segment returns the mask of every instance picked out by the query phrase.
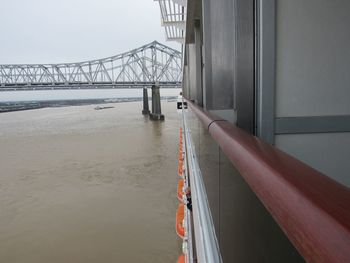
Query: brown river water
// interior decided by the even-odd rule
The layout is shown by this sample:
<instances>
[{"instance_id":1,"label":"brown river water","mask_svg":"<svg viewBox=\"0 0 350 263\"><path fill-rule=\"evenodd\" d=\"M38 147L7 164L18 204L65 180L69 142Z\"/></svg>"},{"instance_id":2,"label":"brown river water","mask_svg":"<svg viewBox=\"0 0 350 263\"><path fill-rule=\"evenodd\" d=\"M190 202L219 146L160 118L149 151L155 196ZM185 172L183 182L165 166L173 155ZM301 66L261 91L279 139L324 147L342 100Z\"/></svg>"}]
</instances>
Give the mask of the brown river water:
<instances>
[{"instance_id":1,"label":"brown river water","mask_svg":"<svg viewBox=\"0 0 350 263\"><path fill-rule=\"evenodd\" d=\"M181 250L181 243L175 232L175 225L177 174L177 160L180 118L176 110L176 102L162 102L162 109L165 116L165 122L153 122L141 115L142 105L139 101L106 105L116 107L111 109L95 110L93 105L43 109L4 113L0 114L0 262L8 263L133 262L175 262Z\"/></svg>"}]
</instances>

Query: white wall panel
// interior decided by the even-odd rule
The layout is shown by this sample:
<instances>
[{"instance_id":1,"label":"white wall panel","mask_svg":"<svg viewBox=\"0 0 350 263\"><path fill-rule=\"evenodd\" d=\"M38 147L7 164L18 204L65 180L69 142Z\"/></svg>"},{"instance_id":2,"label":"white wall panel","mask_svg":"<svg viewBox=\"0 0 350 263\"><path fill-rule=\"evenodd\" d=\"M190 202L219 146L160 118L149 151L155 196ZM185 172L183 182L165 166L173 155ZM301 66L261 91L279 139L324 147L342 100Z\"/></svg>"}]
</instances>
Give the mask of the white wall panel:
<instances>
[{"instance_id":1,"label":"white wall panel","mask_svg":"<svg viewBox=\"0 0 350 263\"><path fill-rule=\"evenodd\" d=\"M277 0L277 20L276 45L277 49L276 58L276 117L330 115L341 115L350 114L350 32L349 28L350 22L350 1L346 0Z\"/></svg>"},{"instance_id":2,"label":"white wall panel","mask_svg":"<svg viewBox=\"0 0 350 263\"><path fill-rule=\"evenodd\" d=\"M320 133L318 134L306 134L284 135L277 135L275 138L276 146L282 150L301 160L309 165L341 183L342 183L350 187L350 133Z\"/></svg>"}]
</instances>

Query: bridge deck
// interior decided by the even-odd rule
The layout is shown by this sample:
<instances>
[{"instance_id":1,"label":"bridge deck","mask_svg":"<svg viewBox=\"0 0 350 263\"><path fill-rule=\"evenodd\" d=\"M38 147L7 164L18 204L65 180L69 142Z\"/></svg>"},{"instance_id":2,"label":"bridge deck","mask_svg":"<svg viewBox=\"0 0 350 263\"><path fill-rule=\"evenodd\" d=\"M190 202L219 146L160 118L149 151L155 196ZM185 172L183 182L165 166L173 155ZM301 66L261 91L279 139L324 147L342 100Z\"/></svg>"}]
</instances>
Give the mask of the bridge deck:
<instances>
[{"instance_id":1,"label":"bridge deck","mask_svg":"<svg viewBox=\"0 0 350 263\"><path fill-rule=\"evenodd\" d=\"M16 90L68 89L122 88L140 88L153 85L157 83L160 87L179 88L182 80L182 53L155 41L141 47L122 54L103 59L72 63L48 64L26 64L0 65L0 90Z\"/></svg>"},{"instance_id":2,"label":"bridge deck","mask_svg":"<svg viewBox=\"0 0 350 263\"><path fill-rule=\"evenodd\" d=\"M10 84L0 84L0 91L9 91L32 90L64 90L95 89L122 89L151 87L153 85L157 84L161 88L181 88L181 82L173 82L157 82L159 83L151 82L121 82L117 83L107 82L83 83L54 83L56 84L48 83L34 83L28 84L24 83Z\"/></svg>"}]
</instances>

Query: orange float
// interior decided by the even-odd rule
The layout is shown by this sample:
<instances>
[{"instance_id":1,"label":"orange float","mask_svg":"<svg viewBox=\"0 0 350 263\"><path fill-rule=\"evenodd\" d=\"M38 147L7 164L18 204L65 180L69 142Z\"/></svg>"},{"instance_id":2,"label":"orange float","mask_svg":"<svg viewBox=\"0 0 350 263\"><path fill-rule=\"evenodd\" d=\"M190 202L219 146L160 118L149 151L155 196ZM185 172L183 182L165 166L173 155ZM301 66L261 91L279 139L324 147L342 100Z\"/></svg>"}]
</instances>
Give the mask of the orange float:
<instances>
[{"instance_id":1,"label":"orange float","mask_svg":"<svg viewBox=\"0 0 350 263\"><path fill-rule=\"evenodd\" d=\"M176 213L176 232L179 237L184 238L185 231L184 228L183 224L184 216L184 204L179 204Z\"/></svg>"},{"instance_id":2,"label":"orange float","mask_svg":"<svg viewBox=\"0 0 350 263\"><path fill-rule=\"evenodd\" d=\"M184 201L183 200L183 192L184 180L182 179L181 178L178 182L177 191L177 197L180 202Z\"/></svg>"}]
</instances>

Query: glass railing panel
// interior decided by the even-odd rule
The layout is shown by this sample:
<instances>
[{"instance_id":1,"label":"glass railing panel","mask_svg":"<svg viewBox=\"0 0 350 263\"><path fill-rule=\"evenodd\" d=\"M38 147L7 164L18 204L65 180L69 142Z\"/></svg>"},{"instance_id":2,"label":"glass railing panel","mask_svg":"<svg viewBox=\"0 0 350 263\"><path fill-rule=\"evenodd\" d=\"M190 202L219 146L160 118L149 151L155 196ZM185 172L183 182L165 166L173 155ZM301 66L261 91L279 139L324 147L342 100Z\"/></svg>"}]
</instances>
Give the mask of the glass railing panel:
<instances>
[{"instance_id":1,"label":"glass railing panel","mask_svg":"<svg viewBox=\"0 0 350 263\"><path fill-rule=\"evenodd\" d=\"M219 191L219 184L220 180L219 173L219 147L217 143L213 140L205 127L201 123L201 128L199 132L200 139L199 140L200 143L199 148L199 163L208 198L210 210L212 215L216 233L219 234Z\"/></svg>"},{"instance_id":2,"label":"glass railing panel","mask_svg":"<svg viewBox=\"0 0 350 263\"><path fill-rule=\"evenodd\" d=\"M275 263L286 262L295 263L304 261L297 251L248 185L223 152L220 149L220 205L220 226L219 241L221 253L224 262L264 262Z\"/></svg>"}]
</instances>

